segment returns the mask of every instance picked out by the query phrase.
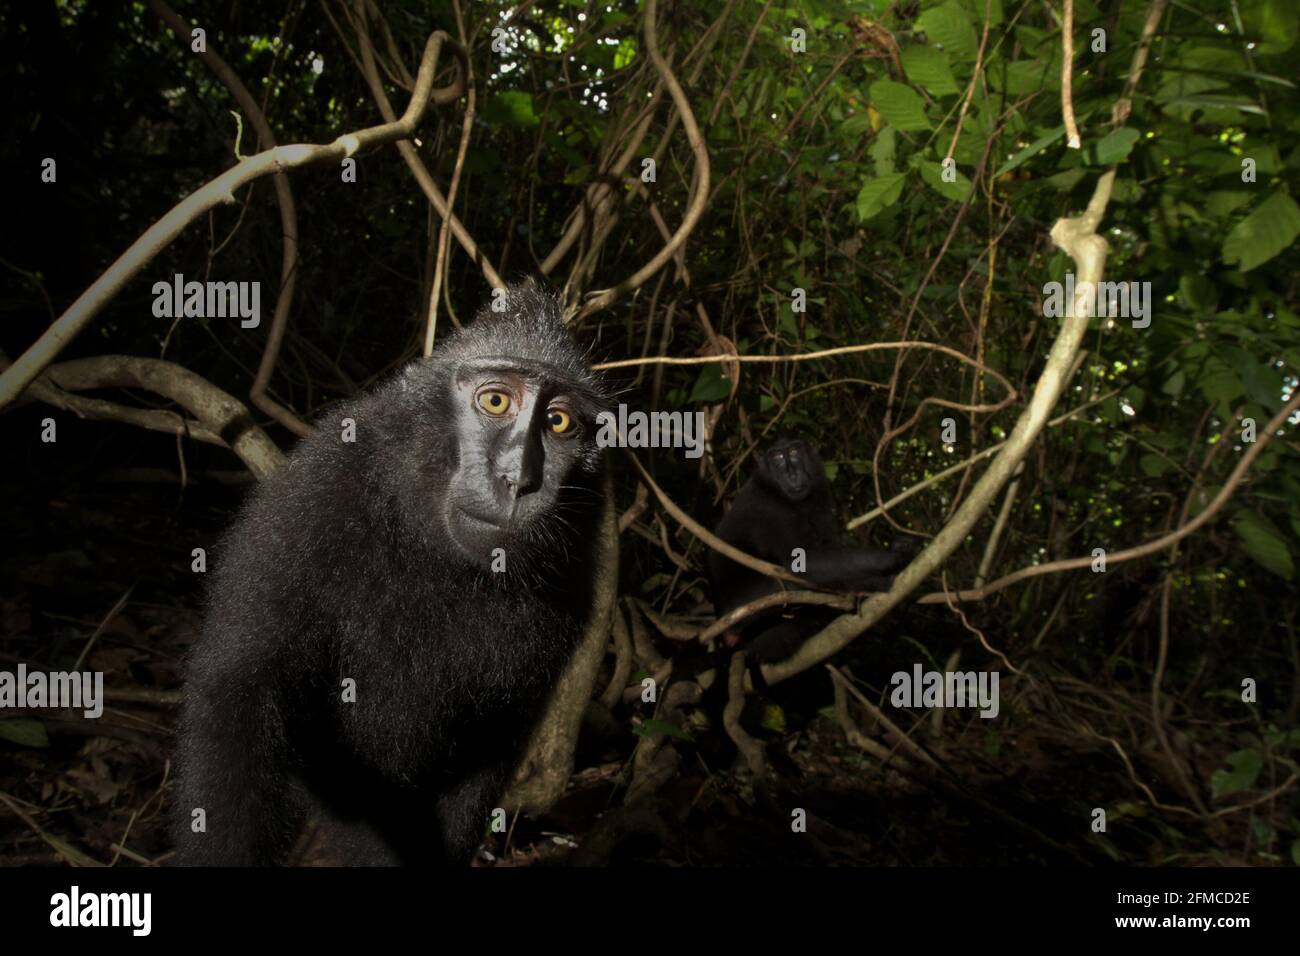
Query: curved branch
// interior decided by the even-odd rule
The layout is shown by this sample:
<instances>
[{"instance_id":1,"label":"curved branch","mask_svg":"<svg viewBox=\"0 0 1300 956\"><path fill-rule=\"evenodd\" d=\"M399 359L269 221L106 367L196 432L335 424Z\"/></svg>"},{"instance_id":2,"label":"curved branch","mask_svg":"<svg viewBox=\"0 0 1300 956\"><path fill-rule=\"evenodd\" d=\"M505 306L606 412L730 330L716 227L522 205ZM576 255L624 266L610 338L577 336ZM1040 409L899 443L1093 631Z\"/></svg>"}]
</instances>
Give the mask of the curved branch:
<instances>
[{"instance_id":1,"label":"curved branch","mask_svg":"<svg viewBox=\"0 0 1300 956\"><path fill-rule=\"evenodd\" d=\"M66 396L67 401L61 401L62 393L111 388L138 388L166 397L186 409L196 420L199 429L184 429L182 433L201 440L230 447L260 481L272 472L283 462L283 453L250 417L247 407L240 401L195 373L166 360L120 355L102 355L60 363L50 367L27 391L34 397L79 413L82 409L96 418L111 418L146 427L155 427L142 416L171 415L180 421L180 416L161 410L135 409L81 396ZM169 428L157 428L163 431L176 431Z\"/></svg>"},{"instance_id":2,"label":"curved branch","mask_svg":"<svg viewBox=\"0 0 1300 956\"><path fill-rule=\"evenodd\" d=\"M853 597L835 593L827 593L810 591L781 591L769 594L733 609L700 632L694 638L702 642L707 641L723 633L740 621L771 607L793 605L815 605L828 606L842 610L853 610L857 603Z\"/></svg>"},{"instance_id":3,"label":"curved branch","mask_svg":"<svg viewBox=\"0 0 1300 956\"><path fill-rule=\"evenodd\" d=\"M0 374L0 408L14 400L92 320L160 251L168 246L190 223L222 202L234 202L234 189L262 176L318 162L339 162L365 148L411 138L429 103L447 103L459 96L464 83L459 82L434 90L433 81L443 41L452 42L443 31L435 31L428 39L411 101L401 119L341 136L329 145L297 144L272 148L245 159L179 202L132 244L13 365Z\"/></svg>"},{"instance_id":4,"label":"curved branch","mask_svg":"<svg viewBox=\"0 0 1300 956\"><path fill-rule=\"evenodd\" d=\"M710 176L708 150L681 85L660 51L657 30L657 0L645 0L645 34L648 54L674 101L691 147L695 155L697 175L695 193L681 224L671 240L641 269L615 286L597 293L584 304L575 316L575 322L606 307L627 292L638 287L667 263L693 230L701 217L708 199Z\"/></svg>"},{"instance_id":5,"label":"curved branch","mask_svg":"<svg viewBox=\"0 0 1300 956\"><path fill-rule=\"evenodd\" d=\"M1001 373L950 347L922 341L901 341L897 342L879 342L837 347L810 352L787 355L736 355L731 353L689 357L650 356L601 363L591 366L596 372L647 365L664 365L681 366L732 362L766 364L810 361L833 356L879 350L923 349L936 351L954 358L994 377L1007 392L1007 397L997 404L972 406L958 403L946 403L951 406L969 411L988 412L998 411L1019 396L1016 389ZM943 403L947 400L931 399L932 403Z\"/></svg>"},{"instance_id":6,"label":"curved branch","mask_svg":"<svg viewBox=\"0 0 1300 956\"><path fill-rule=\"evenodd\" d=\"M250 393L251 403L300 437L310 434L311 428L303 419L271 398L266 391L278 359L296 286L299 234L295 203L287 174L278 170L272 178L281 220L283 248L280 288L260 363ZM262 110L238 76L216 52L208 47L198 55L236 100L256 132L261 148L273 148L279 145ZM175 34L183 48L188 48L191 39L188 24L162 0L146 0L154 12Z\"/></svg>"},{"instance_id":7,"label":"curved branch","mask_svg":"<svg viewBox=\"0 0 1300 956\"><path fill-rule=\"evenodd\" d=\"M455 215L428 169L410 142L402 141L397 144L399 152L425 196L442 219L450 223L452 233L470 258L477 264L488 283L495 288L503 288L506 284L498 274L459 219ZM391 121L394 114L390 101L385 91L373 58L373 46L366 28L365 18L361 17L356 27L362 54L362 74L383 117ZM454 53L461 62L461 89L458 94L463 91L470 70L467 56L462 48L449 39Z\"/></svg>"},{"instance_id":8,"label":"curved branch","mask_svg":"<svg viewBox=\"0 0 1300 956\"><path fill-rule=\"evenodd\" d=\"M1063 122L1067 135L1067 146L1071 149L1081 149L1081 140L1074 111L1072 93L1073 37L1073 0L1063 0L1062 33L1061 100Z\"/></svg>"},{"instance_id":9,"label":"curved branch","mask_svg":"<svg viewBox=\"0 0 1300 956\"><path fill-rule=\"evenodd\" d=\"M808 582L783 567L757 559L739 550L711 533L682 510L657 484L634 454L629 451L628 456L639 473L642 480L669 514L706 545L742 565L770 577L807 587Z\"/></svg>"}]
</instances>

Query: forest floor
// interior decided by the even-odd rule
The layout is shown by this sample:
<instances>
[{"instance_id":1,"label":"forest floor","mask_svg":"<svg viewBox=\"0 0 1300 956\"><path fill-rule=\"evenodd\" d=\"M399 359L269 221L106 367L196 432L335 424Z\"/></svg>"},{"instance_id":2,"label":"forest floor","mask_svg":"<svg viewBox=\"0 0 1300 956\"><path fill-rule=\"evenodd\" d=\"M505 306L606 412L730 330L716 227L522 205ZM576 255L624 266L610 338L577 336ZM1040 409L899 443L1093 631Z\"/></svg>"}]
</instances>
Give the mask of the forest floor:
<instances>
[{"instance_id":1,"label":"forest floor","mask_svg":"<svg viewBox=\"0 0 1300 956\"><path fill-rule=\"evenodd\" d=\"M629 729L584 740L567 794L544 818L515 820L508 835L492 835L476 857L476 865L562 865L585 862L655 865L934 865L1240 864L1238 835L1227 828L1196 828L1150 812L1109 741L1071 735L1044 698L1027 695L1014 716L993 732L978 719L948 720L937 735L928 716L913 731L944 769L938 773L882 765L849 745L831 710L829 679L773 694L783 706L765 712L785 728L755 731L766 741L772 791L758 801L716 714L703 709L687 740L674 740L678 770L649 803L632 812L622 807L628 761L638 739ZM83 668L104 672L108 700L103 717L93 722L7 713L0 728L0 865L53 865L80 858L120 865L166 862L170 758L182 655L201 622L200 578L190 570L190 548L212 544L241 493L202 473L183 493L153 472L120 471L92 481L67 480L14 486L0 500L6 542L0 560L0 664L69 668L84 654ZM881 663L855 644L846 662L861 674ZM1108 833L1092 832L1092 809L1107 807ZM806 811L807 832L792 832L791 813ZM1150 784L1174 803L1172 783L1151 779Z\"/></svg>"}]
</instances>

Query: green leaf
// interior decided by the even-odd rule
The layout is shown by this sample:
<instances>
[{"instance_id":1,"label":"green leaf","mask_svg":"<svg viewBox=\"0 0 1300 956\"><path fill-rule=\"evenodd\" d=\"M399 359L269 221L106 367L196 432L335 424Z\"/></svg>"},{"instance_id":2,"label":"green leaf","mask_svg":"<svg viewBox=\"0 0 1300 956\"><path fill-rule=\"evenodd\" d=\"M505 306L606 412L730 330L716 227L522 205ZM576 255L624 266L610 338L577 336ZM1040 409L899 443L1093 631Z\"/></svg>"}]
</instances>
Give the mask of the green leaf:
<instances>
[{"instance_id":1,"label":"green leaf","mask_svg":"<svg viewBox=\"0 0 1300 956\"><path fill-rule=\"evenodd\" d=\"M760 726L765 729L777 733L786 733L787 725L785 711L777 704L768 704L763 708Z\"/></svg>"},{"instance_id":2,"label":"green leaf","mask_svg":"<svg viewBox=\"0 0 1300 956\"><path fill-rule=\"evenodd\" d=\"M688 741L693 739L689 733L673 724L664 721L651 718L644 721L638 726L633 728L634 734L641 737L651 737L660 735Z\"/></svg>"},{"instance_id":3,"label":"green leaf","mask_svg":"<svg viewBox=\"0 0 1300 956\"><path fill-rule=\"evenodd\" d=\"M1233 527L1250 557L1267 570L1288 581L1293 580L1294 566L1285 541L1281 534L1269 520L1252 511L1243 510L1233 519Z\"/></svg>"},{"instance_id":4,"label":"green leaf","mask_svg":"<svg viewBox=\"0 0 1300 956\"><path fill-rule=\"evenodd\" d=\"M1202 273L1184 273L1179 279L1179 296L1186 304L1190 312L1200 315L1211 316L1215 313L1218 299L1217 289L1213 282Z\"/></svg>"},{"instance_id":5,"label":"green leaf","mask_svg":"<svg viewBox=\"0 0 1300 956\"><path fill-rule=\"evenodd\" d=\"M935 47L920 45L910 45L901 52L901 60L907 78L914 84L920 86L934 97L956 94L961 92L952 73L948 54Z\"/></svg>"},{"instance_id":6,"label":"green leaf","mask_svg":"<svg viewBox=\"0 0 1300 956\"><path fill-rule=\"evenodd\" d=\"M11 742L30 747L42 748L49 746L49 739L44 725L40 720L24 717L0 720L0 738Z\"/></svg>"},{"instance_id":7,"label":"green leaf","mask_svg":"<svg viewBox=\"0 0 1300 956\"><path fill-rule=\"evenodd\" d=\"M863 221L871 219L884 209L899 201L906 173L891 173L868 180L860 190L856 202L859 219Z\"/></svg>"},{"instance_id":8,"label":"green leaf","mask_svg":"<svg viewBox=\"0 0 1300 956\"><path fill-rule=\"evenodd\" d=\"M687 402L694 403L715 403L726 399L731 391L731 381L721 372L720 365L711 364L704 367L696 381Z\"/></svg>"},{"instance_id":9,"label":"green leaf","mask_svg":"<svg viewBox=\"0 0 1300 956\"><path fill-rule=\"evenodd\" d=\"M1297 34L1297 20L1294 0L1244 0L1239 8L1248 33L1259 35L1261 39L1257 52L1261 55L1270 56L1285 52L1294 44Z\"/></svg>"},{"instance_id":10,"label":"green leaf","mask_svg":"<svg viewBox=\"0 0 1300 956\"><path fill-rule=\"evenodd\" d=\"M635 59L637 52L637 40L633 37L629 36L621 39L615 53L613 64L614 70L621 70Z\"/></svg>"},{"instance_id":11,"label":"green leaf","mask_svg":"<svg viewBox=\"0 0 1300 956\"><path fill-rule=\"evenodd\" d=\"M1082 167L1076 167L1046 178L1046 182L1059 191L1069 191L1081 181L1088 172Z\"/></svg>"},{"instance_id":12,"label":"green leaf","mask_svg":"<svg viewBox=\"0 0 1300 956\"><path fill-rule=\"evenodd\" d=\"M1238 263L1242 272L1249 271L1271 259L1290 245L1300 233L1300 209L1292 198L1281 190L1266 199L1254 211L1231 230L1224 241L1222 252L1224 261L1230 264Z\"/></svg>"},{"instance_id":13,"label":"green leaf","mask_svg":"<svg viewBox=\"0 0 1300 956\"><path fill-rule=\"evenodd\" d=\"M867 152L873 162L874 170L877 176L883 176L894 173L896 169L895 163L897 132L892 126L883 126L868 147Z\"/></svg>"},{"instance_id":14,"label":"green leaf","mask_svg":"<svg viewBox=\"0 0 1300 956\"><path fill-rule=\"evenodd\" d=\"M1152 454L1141 455L1139 461L1139 465L1143 473L1150 477L1159 477L1169 470L1171 466L1167 459L1161 456Z\"/></svg>"},{"instance_id":15,"label":"green leaf","mask_svg":"<svg viewBox=\"0 0 1300 956\"><path fill-rule=\"evenodd\" d=\"M966 11L959 0L948 0L943 4L925 11L916 21L916 27L925 33L930 41L959 59L974 60L978 47L976 32Z\"/></svg>"},{"instance_id":16,"label":"green leaf","mask_svg":"<svg viewBox=\"0 0 1300 956\"><path fill-rule=\"evenodd\" d=\"M1240 376L1247 396L1261 405L1271 409L1281 408L1283 381L1280 371L1273 366L1262 361L1254 355L1244 350L1235 348L1228 351L1227 356Z\"/></svg>"},{"instance_id":17,"label":"green leaf","mask_svg":"<svg viewBox=\"0 0 1300 956\"><path fill-rule=\"evenodd\" d=\"M1252 198L1251 194L1245 190L1234 191L1218 190L1209 193L1202 207L1206 213L1215 218L1225 218L1241 207L1248 204Z\"/></svg>"},{"instance_id":18,"label":"green leaf","mask_svg":"<svg viewBox=\"0 0 1300 956\"><path fill-rule=\"evenodd\" d=\"M925 183L945 198L956 201L964 201L970 193L971 181L958 170L954 169L955 181L949 182L944 180L942 164L933 162L921 162L919 166L921 175Z\"/></svg>"},{"instance_id":19,"label":"green leaf","mask_svg":"<svg viewBox=\"0 0 1300 956\"><path fill-rule=\"evenodd\" d=\"M1238 373L1226 363L1216 359L1208 359L1196 383L1208 401L1217 404L1226 404L1245 394L1245 390Z\"/></svg>"},{"instance_id":20,"label":"green leaf","mask_svg":"<svg viewBox=\"0 0 1300 956\"><path fill-rule=\"evenodd\" d=\"M1018 152L1001 167L996 171L995 178L999 178L1012 171L1059 139L1064 136L1064 126L1060 126L1045 134Z\"/></svg>"},{"instance_id":21,"label":"green leaf","mask_svg":"<svg viewBox=\"0 0 1300 956\"><path fill-rule=\"evenodd\" d=\"M916 91L904 84L889 80L879 80L871 85L869 93L871 101L888 123L903 132L921 131L930 129L930 123L925 113L924 102Z\"/></svg>"},{"instance_id":22,"label":"green leaf","mask_svg":"<svg viewBox=\"0 0 1300 956\"><path fill-rule=\"evenodd\" d=\"M1139 131L1132 128L1122 127L1112 131L1088 150L1093 164L1102 165L1114 165L1126 159L1140 136Z\"/></svg>"},{"instance_id":23,"label":"green leaf","mask_svg":"<svg viewBox=\"0 0 1300 956\"><path fill-rule=\"evenodd\" d=\"M538 125L540 121L534 110L533 97L528 93L520 91L508 91L492 95L484 109L485 118L497 124L530 127Z\"/></svg>"},{"instance_id":24,"label":"green leaf","mask_svg":"<svg viewBox=\"0 0 1300 956\"><path fill-rule=\"evenodd\" d=\"M848 139L858 141L870 130L870 116L868 112L864 111L849 116L840 126L841 133Z\"/></svg>"},{"instance_id":25,"label":"green leaf","mask_svg":"<svg viewBox=\"0 0 1300 956\"><path fill-rule=\"evenodd\" d=\"M1165 111L1189 121L1192 114L1198 111L1205 111L1202 116L1203 120L1229 122L1239 119L1238 112L1263 116L1267 115L1264 109L1248 97L1225 95L1196 95L1174 97L1167 101Z\"/></svg>"},{"instance_id":26,"label":"green leaf","mask_svg":"<svg viewBox=\"0 0 1300 956\"><path fill-rule=\"evenodd\" d=\"M1217 798L1251 788L1256 781L1262 769L1263 763L1262 756L1257 750L1249 749L1234 752L1227 756L1226 761L1231 770L1218 769L1211 775L1212 794Z\"/></svg>"},{"instance_id":27,"label":"green leaf","mask_svg":"<svg viewBox=\"0 0 1300 956\"><path fill-rule=\"evenodd\" d=\"M1034 59L1012 61L998 66L988 72L990 84L994 89L1016 96L1042 91L1060 90L1060 70L1059 61Z\"/></svg>"}]
</instances>

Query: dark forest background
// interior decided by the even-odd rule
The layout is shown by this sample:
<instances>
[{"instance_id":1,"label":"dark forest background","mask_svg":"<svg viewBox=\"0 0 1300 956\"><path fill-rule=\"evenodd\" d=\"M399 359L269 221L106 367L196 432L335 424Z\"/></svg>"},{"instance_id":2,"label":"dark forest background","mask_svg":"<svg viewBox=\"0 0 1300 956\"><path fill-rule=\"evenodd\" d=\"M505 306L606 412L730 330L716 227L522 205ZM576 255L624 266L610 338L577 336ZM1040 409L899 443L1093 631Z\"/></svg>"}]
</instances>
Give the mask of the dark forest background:
<instances>
[{"instance_id":1,"label":"dark forest background","mask_svg":"<svg viewBox=\"0 0 1300 956\"><path fill-rule=\"evenodd\" d=\"M745 714L780 805L808 808L816 839L795 835L754 796L754 767L722 721L726 691L655 709L610 681L688 680L708 651L696 638L712 621L702 542L661 503L622 454L611 457L620 524L617 617L563 798L488 839L485 863L562 862L952 864L1071 863L1300 865L1300 652L1294 555L1300 528L1296 385L1299 362L1297 7L1289 0L1073 0L1070 96L1062 97L1062 3L998 0L469 3L329 0L182 3L66 0L0 8L0 150L6 186L0 244L0 349L13 363L174 204L268 144L227 78L237 77L279 144L321 144L385 121L368 70L400 114L430 32L443 29L467 50L475 98L428 106L413 154L454 210L497 277L539 277L569 303L574 332L598 361L719 355L787 356L879 342L946 345L837 353L813 361L630 366L610 372L634 407L705 412L711 446L699 462L660 449L636 453L672 503L710 528L752 470L753 454L781 433L806 437L825 459L842 520L873 514L846 536L878 545L901 533L928 544L953 518L987 467L1009 469L996 499L905 599L829 659L857 695L841 693L821 661L750 699ZM439 330L470 319L494 283L454 237L440 248L442 218L393 142L360 150L353 184L332 160L289 171L297 249L287 260L283 197L267 175L197 218L117 291L1 416L0 665L103 670L110 697L102 720L51 711L0 713L0 863L162 863L179 661L201 618L202 581L190 569L192 547L209 547L255 479L246 460L175 425L211 425L189 394L110 357L161 360L236 398L282 450L313 417L421 354L437 272ZM1151 325L1091 319L1045 427L1019 461L968 460L1009 437L1042 376L1063 320L1044 311L1044 285L1078 269L1049 235L1058 218L1080 214L1109 168L1117 171L1100 226L1109 280L1151 284ZM914 666L1001 672L1001 715L889 708L889 675ZM174 276L262 282L262 322L154 318L152 284ZM1091 568L1047 570L965 597L1015 571L1152 543L1149 553ZM262 397L249 399L279 302L287 324ZM177 38L168 17L203 29L227 76ZM683 241L658 269L641 274L679 230ZM443 54L436 85L456 80L456 58ZM1067 98L1083 148L1068 148ZM635 659L619 671L619 633Z\"/></svg>"}]
</instances>

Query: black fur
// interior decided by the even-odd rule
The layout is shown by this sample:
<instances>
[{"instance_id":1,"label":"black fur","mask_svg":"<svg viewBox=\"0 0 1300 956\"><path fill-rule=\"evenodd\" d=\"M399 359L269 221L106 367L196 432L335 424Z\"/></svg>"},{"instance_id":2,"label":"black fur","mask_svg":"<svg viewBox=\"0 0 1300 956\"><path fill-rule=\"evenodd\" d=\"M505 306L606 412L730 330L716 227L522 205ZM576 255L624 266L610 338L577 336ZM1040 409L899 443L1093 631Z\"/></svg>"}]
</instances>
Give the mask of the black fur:
<instances>
[{"instance_id":1,"label":"black fur","mask_svg":"<svg viewBox=\"0 0 1300 956\"><path fill-rule=\"evenodd\" d=\"M882 591L891 587L891 575L905 565L910 556L905 548L890 550L838 543L839 532L825 470L816 452L803 440L782 438L758 458L756 472L742 488L715 530L717 536L752 556L791 569L793 548L804 548L807 568L803 573L811 585L831 589L858 591ZM763 612L742 622L735 631L750 660L767 663L788 657L833 617L835 612L810 607ZM712 550L707 560L717 616L788 586L737 563Z\"/></svg>"},{"instance_id":2,"label":"black fur","mask_svg":"<svg viewBox=\"0 0 1300 956\"><path fill-rule=\"evenodd\" d=\"M506 314L483 309L467 329L449 336L428 360L413 362L379 389L331 412L248 501L215 555L205 627L187 658L187 682L178 736L175 832L179 863L241 865L283 863L309 814L333 842L333 861L357 863L464 862L476 847L551 687L578 643L589 607L602 466L593 420L606 401L602 386L562 326L557 302L533 288L508 289ZM467 402L466 388L497 380L539 390L508 423ZM571 412L576 431L562 436L546 430L546 406L555 400ZM206 810L206 833L191 832L191 813L197 806ZM356 443L340 441L340 422L355 419ZM506 573L491 571L492 549L505 549ZM344 678L356 680L356 703L342 702Z\"/></svg>"}]
</instances>

